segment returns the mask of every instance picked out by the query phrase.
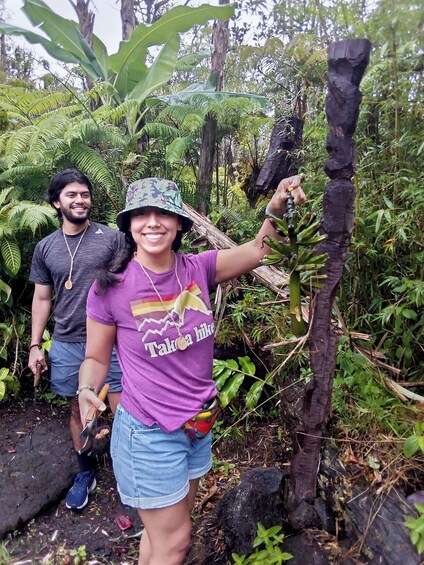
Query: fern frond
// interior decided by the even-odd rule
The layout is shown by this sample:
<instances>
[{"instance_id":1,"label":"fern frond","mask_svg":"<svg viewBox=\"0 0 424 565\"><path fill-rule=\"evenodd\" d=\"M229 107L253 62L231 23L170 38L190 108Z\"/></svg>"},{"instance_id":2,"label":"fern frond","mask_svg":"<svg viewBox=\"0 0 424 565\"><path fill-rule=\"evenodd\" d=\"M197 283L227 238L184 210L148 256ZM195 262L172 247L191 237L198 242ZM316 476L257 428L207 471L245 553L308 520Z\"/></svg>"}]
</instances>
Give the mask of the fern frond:
<instances>
[{"instance_id":1,"label":"fern frond","mask_svg":"<svg viewBox=\"0 0 424 565\"><path fill-rule=\"evenodd\" d=\"M26 179L34 177L45 177L46 173L46 168L44 164L37 164L39 165L30 164L20 165L9 169L0 174L0 182L12 182L17 181L21 178Z\"/></svg>"},{"instance_id":2,"label":"fern frond","mask_svg":"<svg viewBox=\"0 0 424 565\"><path fill-rule=\"evenodd\" d=\"M14 187L6 187L5 189L4 187L0 193L0 206L4 205L8 199L8 198L11 193L13 194Z\"/></svg>"},{"instance_id":3,"label":"fern frond","mask_svg":"<svg viewBox=\"0 0 424 565\"><path fill-rule=\"evenodd\" d=\"M133 112L137 112L139 108L139 104L137 101L130 99L132 100L127 100L117 106L113 107L104 105L97 110L94 115L97 119L115 124L120 122Z\"/></svg>"},{"instance_id":4,"label":"fern frond","mask_svg":"<svg viewBox=\"0 0 424 565\"><path fill-rule=\"evenodd\" d=\"M38 132L38 128L35 126L28 126L20 129L15 132L11 135L5 148L6 158L9 168L16 164L19 160L21 154L27 152L32 136Z\"/></svg>"},{"instance_id":5,"label":"fern frond","mask_svg":"<svg viewBox=\"0 0 424 565\"><path fill-rule=\"evenodd\" d=\"M4 210L0 210L0 241L4 238L12 238L14 235L14 228L11 224L8 218L8 214L3 212L9 212Z\"/></svg>"},{"instance_id":6,"label":"fern frond","mask_svg":"<svg viewBox=\"0 0 424 565\"><path fill-rule=\"evenodd\" d=\"M61 111L62 107L67 107L72 100L72 95L67 91L48 91L39 99L29 100L29 106L27 112L30 116L35 117L55 111Z\"/></svg>"},{"instance_id":7,"label":"fern frond","mask_svg":"<svg viewBox=\"0 0 424 565\"><path fill-rule=\"evenodd\" d=\"M33 122L26 116L18 111L15 104L11 102L6 101L0 99L0 108L7 113L7 119L9 123L15 126L18 125L29 125Z\"/></svg>"},{"instance_id":8,"label":"fern frond","mask_svg":"<svg viewBox=\"0 0 424 565\"><path fill-rule=\"evenodd\" d=\"M143 177L150 176L154 174L154 167L153 163L157 158L152 150L149 150L143 154L140 161L138 165L131 174L129 179L129 183L133 182Z\"/></svg>"},{"instance_id":9,"label":"fern frond","mask_svg":"<svg viewBox=\"0 0 424 565\"><path fill-rule=\"evenodd\" d=\"M41 133L43 138L50 140L50 141L56 138L62 138L66 132L71 126L72 122L66 115L60 113L57 113L45 116L44 116L36 123Z\"/></svg>"},{"instance_id":10,"label":"fern frond","mask_svg":"<svg viewBox=\"0 0 424 565\"><path fill-rule=\"evenodd\" d=\"M166 159L171 166L177 162L181 161L186 153L193 144L193 139L190 137L180 137L173 140L171 144L167 145L166 150Z\"/></svg>"},{"instance_id":11,"label":"fern frond","mask_svg":"<svg viewBox=\"0 0 424 565\"><path fill-rule=\"evenodd\" d=\"M27 201L22 201L14 206L9 215L11 220L17 219L18 225L20 229L25 230L30 229L33 234L33 236L40 227L51 225L56 223L56 213L54 209L47 205L42 205Z\"/></svg>"},{"instance_id":12,"label":"fern frond","mask_svg":"<svg viewBox=\"0 0 424 565\"><path fill-rule=\"evenodd\" d=\"M109 190L115 187L115 181L106 162L102 158L97 151L81 143L73 143L68 150L68 156L74 163L77 168L84 172L94 182L101 185Z\"/></svg>"},{"instance_id":13,"label":"fern frond","mask_svg":"<svg viewBox=\"0 0 424 565\"><path fill-rule=\"evenodd\" d=\"M179 129L170 125L157 122L150 122L143 127L141 131L142 134L146 134L150 136L167 140L168 139L173 139L180 135Z\"/></svg>"},{"instance_id":14,"label":"fern frond","mask_svg":"<svg viewBox=\"0 0 424 565\"><path fill-rule=\"evenodd\" d=\"M19 271L21 264L21 255L19 247L15 239L4 237L0 242L0 253L3 258L4 264L7 270L11 276L15 276Z\"/></svg>"},{"instance_id":15,"label":"fern frond","mask_svg":"<svg viewBox=\"0 0 424 565\"><path fill-rule=\"evenodd\" d=\"M65 139L69 144L74 138L87 144L102 144L107 147L122 148L127 145L128 139L125 135L122 130L110 124L104 123L99 127L91 120L87 120L85 119L73 127L65 136Z\"/></svg>"}]
</instances>

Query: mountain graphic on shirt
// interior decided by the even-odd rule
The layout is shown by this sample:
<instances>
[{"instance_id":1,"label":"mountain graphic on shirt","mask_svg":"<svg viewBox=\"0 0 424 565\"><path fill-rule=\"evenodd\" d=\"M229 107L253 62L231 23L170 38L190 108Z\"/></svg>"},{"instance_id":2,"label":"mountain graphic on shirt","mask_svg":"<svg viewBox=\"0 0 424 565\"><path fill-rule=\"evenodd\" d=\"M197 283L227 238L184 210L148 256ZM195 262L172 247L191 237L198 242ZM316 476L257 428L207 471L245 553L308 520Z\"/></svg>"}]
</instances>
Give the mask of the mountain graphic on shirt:
<instances>
[{"instance_id":1,"label":"mountain graphic on shirt","mask_svg":"<svg viewBox=\"0 0 424 565\"><path fill-rule=\"evenodd\" d=\"M157 295L145 300L140 300L131 302L131 311L137 323L137 330L143 333L142 342L152 335L163 335L169 327L175 327L176 322L184 325L185 314L189 310L195 310L210 316L211 311L200 297L201 291L196 282L192 282L183 292L177 295L173 295L163 296L161 301Z\"/></svg>"}]
</instances>

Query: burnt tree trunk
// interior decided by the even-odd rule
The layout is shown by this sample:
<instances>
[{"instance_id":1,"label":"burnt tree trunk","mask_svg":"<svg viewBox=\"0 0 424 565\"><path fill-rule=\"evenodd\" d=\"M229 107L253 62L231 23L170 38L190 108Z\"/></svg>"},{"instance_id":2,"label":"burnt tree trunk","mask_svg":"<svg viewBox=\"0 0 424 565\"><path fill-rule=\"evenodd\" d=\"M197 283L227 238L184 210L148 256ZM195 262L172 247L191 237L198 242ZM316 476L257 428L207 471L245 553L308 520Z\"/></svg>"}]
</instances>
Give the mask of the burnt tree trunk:
<instances>
[{"instance_id":1,"label":"burnt tree trunk","mask_svg":"<svg viewBox=\"0 0 424 565\"><path fill-rule=\"evenodd\" d=\"M213 165L217 133L217 119L213 116L209 114L203 127L201 147L199 161L199 169L197 181L198 210L206 216L209 210L213 173ZM214 48L211 67L212 71L216 78L216 91L221 91L223 87L224 69L228 46L229 36L228 21L215 21L213 29L213 44ZM224 5L229 4L229 0L219 0L219 5Z\"/></svg>"},{"instance_id":2,"label":"burnt tree trunk","mask_svg":"<svg viewBox=\"0 0 424 565\"><path fill-rule=\"evenodd\" d=\"M342 274L353 228L355 191L352 180L355 164L355 143L352 138L356 125L362 96L358 87L369 61L371 43L364 38L335 42L328 47L328 88L326 100L326 111L329 128L327 148L330 157L323 168L332 181L324 189L322 232L328 234L328 239L316 247L317 254L329 253L325 271L327 278L323 288L316 292L310 306L310 356L314 378L305 388L303 403L302 422L296 432L291 470L291 496L295 507L302 501L312 502L316 495L316 482L319 463L322 429L329 412L335 366L335 360L338 338L331 325L331 318L333 303Z\"/></svg>"},{"instance_id":3,"label":"burnt tree trunk","mask_svg":"<svg viewBox=\"0 0 424 565\"><path fill-rule=\"evenodd\" d=\"M302 147L303 128L304 122L300 118L281 116L277 120L272 132L267 156L258 176L253 194L247 195L252 206L261 194L266 194L271 190L275 190L281 179L297 174L299 166L298 158L296 156L296 151Z\"/></svg>"}]
</instances>

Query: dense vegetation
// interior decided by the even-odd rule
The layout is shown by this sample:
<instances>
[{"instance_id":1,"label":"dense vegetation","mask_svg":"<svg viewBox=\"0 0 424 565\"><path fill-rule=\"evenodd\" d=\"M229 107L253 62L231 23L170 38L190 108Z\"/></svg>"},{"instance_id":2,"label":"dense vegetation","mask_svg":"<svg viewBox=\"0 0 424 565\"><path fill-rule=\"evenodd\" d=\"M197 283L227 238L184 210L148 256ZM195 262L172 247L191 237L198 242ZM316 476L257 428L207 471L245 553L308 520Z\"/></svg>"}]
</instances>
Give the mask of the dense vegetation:
<instances>
[{"instance_id":1,"label":"dense vegetation","mask_svg":"<svg viewBox=\"0 0 424 565\"><path fill-rule=\"evenodd\" d=\"M0 313L0 399L18 393L19 384L25 374L32 290L27 281L31 255L36 241L57 227L53 212L42 200L49 177L58 170L70 166L82 169L95 183L95 219L111 223L124 201L126 184L144 175L170 177L180 183L187 201L199 209L202 191L198 185L202 131L210 116L217 122L213 189L209 195L210 219L237 242L249 238L264 218L265 198L247 199L266 156L271 131L277 116L295 117L304 121L302 148L296 151L311 209L321 215L320 202L327 179L323 170L327 125L324 110L327 44L338 39L368 37L373 45L371 61L361 85L363 97L355 139L357 143L355 230L336 307L341 334L333 400L335 432L359 439L384 435L393 439L392 445L364 462L383 476L414 482L423 469L424 439L419 406L404 397L405 390L422 394L424 275L422 161L422 88L423 84L422 7L412 0L302 2L248 0L235 9L226 61L223 93L216 93L206 52L209 48L213 15L191 14L180 29L168 14L152 25L158 36L147 42L139 38L139 67L126 66L125 46L109 59L97 43L91 60L83 51L69 58L66 77L48 71L41 78L33 73L35 62L29 51L14 48L9 36L5 36L0 89ZM302 380L311 378L307 353L287 346L292 336L287 308L269 291L244 278L226 292L219 311L217 343L225 346L234 360L217 362L216 375L229 403L235 421L270 414L278 417L274 402L286 375L296 372ZM72 30L69 23L62 22L64 48ZM95 81L90 90L80 87L83 74ZM260 348L282 342L287 345L272 349L272 358ZM250 20L256 21L254 37L248 35ZM410 461L401 456L405 438L409 438L405 453ZM393 387L393 380L403 385L403 392ZM363 453L371 453L370 443L364 443ZM53 53L62 61L64 55L57 50ZM161 51L148 49L159 43Z\"/></svg>"}]
</instances>

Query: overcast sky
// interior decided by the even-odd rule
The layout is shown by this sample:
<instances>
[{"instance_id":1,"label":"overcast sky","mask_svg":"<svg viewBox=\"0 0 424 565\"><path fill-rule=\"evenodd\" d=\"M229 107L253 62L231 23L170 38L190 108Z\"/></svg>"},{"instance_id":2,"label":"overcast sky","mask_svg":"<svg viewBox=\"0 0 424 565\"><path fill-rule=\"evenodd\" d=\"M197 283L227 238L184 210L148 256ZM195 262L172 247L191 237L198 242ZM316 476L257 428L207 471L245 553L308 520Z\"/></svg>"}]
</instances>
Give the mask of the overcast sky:
<instances>
[{"instance_id":1,"label":"overcast sky","mask_svg":"<svg viewBox=\"0 0 424 565\"><path fill-rule=\"evenodd\" d=\"M117 53L122 35L120 13L120 0L91 0L91 8L95 13L94 28L94 33L102 40L106 47L109 54ZM23 2L22 0L4 0L5 11L3 17L9 23L35 32L44 35L42 31L32 27L30 22L21 9ZM11 36L13 43L24 46L28 50L32 52L37 60L47 59L50 63L51 67L59 76L63 76L63 66L51 59L41 46L28 43L25 39L18 36ZM62 17L78 21L75 11L70 4L69 0L43 0L46 4ZM193 6L203 4L218 5L219 0L191 0L190 4ZM40 62L36 67L36 74L40 76L46 73ZM181 5L185 5L185 0L181 0Z\"/></svg>"},{"instance_id":2,"label":"overcast sky","mask_svg":"<svg viewBox=\"0 0 424 565\"><path fill-rule=\"evenodd\" d=\"M94 32L105 44L109 54L117 52L121 35L120 4L114 0L93 0L91 4L95 15L94 28ZM5 17L9 23L28 29L33 29L30 22L20 8L23 4L22 0L4 0L6 12ZM68 0L43 0L48 6L55 9L56 13L63 17L77 21L77 17L75 11L70 4ZM27 43L31 51L37 48ZM37 53L42 53L44 57L46 52L42 49ZM14 36L13 40L17 40L17 36Z\"/></svg>"}]
</instances>

